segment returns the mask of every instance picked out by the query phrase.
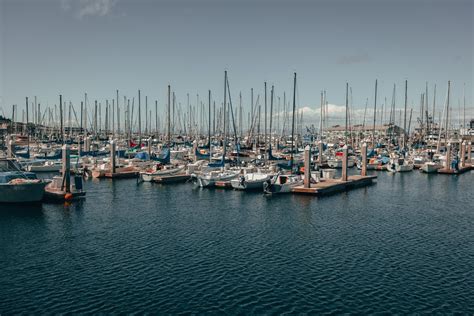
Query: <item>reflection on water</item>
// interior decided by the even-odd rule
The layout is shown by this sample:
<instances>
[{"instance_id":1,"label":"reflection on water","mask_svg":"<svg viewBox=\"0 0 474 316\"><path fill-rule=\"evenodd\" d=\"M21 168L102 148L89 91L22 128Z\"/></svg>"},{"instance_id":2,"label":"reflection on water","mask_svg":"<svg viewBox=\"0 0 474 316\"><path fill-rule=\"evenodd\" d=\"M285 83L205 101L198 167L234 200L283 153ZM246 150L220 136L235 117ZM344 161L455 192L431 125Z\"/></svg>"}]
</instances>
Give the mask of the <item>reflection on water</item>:
<instances>
[{"instance_id":1,"label":"reflection on water","mask_svg":"<svg viewBox=\"0 0 474 316\"><path fill-rule=\"evenodd\" d=\"M190 183L168 186L125 180L86 181L87 198L68 205L63 203L26 206L0 205L0 313L98 313L141 312L174 314L179 313L224 313L258 314L346 312L364 314L377 312L400 313L470 313L473 309L474 285L471 277L474 252L473 172L456 177L423 174L416 171L403 174L380 173L375 185L320 198L292 195L268 196L259 193L197 188Z\"/></svg>"}]
</instances>

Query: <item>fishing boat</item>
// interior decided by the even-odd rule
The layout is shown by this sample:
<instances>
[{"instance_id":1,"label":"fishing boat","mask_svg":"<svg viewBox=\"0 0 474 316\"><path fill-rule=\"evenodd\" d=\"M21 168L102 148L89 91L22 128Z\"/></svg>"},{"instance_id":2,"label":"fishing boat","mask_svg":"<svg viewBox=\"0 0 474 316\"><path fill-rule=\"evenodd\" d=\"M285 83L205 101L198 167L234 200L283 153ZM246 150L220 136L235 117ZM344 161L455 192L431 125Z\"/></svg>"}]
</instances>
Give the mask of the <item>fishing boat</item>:
<instances>
[{"instance_id":1,"label":"fishing boat","mask_svg":"<svg viewBox=\"0 0 474 316\"><path fill-rule=\"evenodd\" d=\"M387 171L392 172L408 172L414 170L414 163L403 158L392 158L388 164L387 165Z\"/></svg>"},{"instance_id":2,"label":"fishing boat","mask_svg":"<svg viewBox=\"0 0 474 316\"><path fill-rule=\"evenodd\" d=\"M263 190L263 186L265 182L269 181L271 179L271 175L263 173L257 173L252 173L242 174L237 178L230 180L231 184L234 189L247 191L254 190Z\"/></svg>"},{"instance_id":3,"label":"fishing boat","mask_svg":"<svg viewBox=\"0 0 474 316\"><path fill-rule=\"evenodd\" d=\"M285 175L280 174L275 177L274 181L268 182L264 182L263 187L264 193L269 194L291 193L292 189L303 184L303 179L300 175L288 174L283 174Z\"/></svg>"},{"instance_id":4,"label":"fishing boat","mask_svg":"<svg viewBox=\"0 0 474 316\"><path fill-rule=\"evenodd\" d=\"M44 190L49 181L37 179L36 174L29 172L22 172L14 160L8 159L0 159L0 203L29 203L42 201L45 190Z\"/></svg>"}]
</instances>

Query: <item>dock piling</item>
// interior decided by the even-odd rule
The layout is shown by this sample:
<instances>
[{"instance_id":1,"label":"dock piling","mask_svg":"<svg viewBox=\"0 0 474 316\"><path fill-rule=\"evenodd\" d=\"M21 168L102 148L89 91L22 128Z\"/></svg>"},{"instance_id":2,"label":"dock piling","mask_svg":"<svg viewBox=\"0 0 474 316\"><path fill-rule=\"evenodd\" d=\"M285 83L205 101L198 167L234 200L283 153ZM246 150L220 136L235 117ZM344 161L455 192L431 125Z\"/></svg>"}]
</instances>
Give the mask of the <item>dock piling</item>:
<instances>
[{"instance_id":1,"label":"dock piling","mask_svg":"<svg viewBox=\"0 0 474 316\"><path fill-rule=\"evenodd\" d=\"M362 160L362 165L361 174L362 176L366 176L367 174L367 143L364 142L361 148Z\"/></svg>"},{"instance_id":2,"label":"dock piling","mask_svg":"<svg viewBox=\"0 0 474 316\"><path fill-rule=\"evenodd\" d=\"M467 142L463 141L460 146L460 155L459 153L460 159L460 165L461 167L465 167L465 163L466 149L466 143Z\"/></svg>"},{"instance_id":3,"label":"dock piling","mask_svg":"<svg viewBox=\"0 0 474 316\"><path fill-rule=\"evenodd\" d=\"M445 167L447 170L451 170L451 143L448 143L446 147L446 163Z\"/></svg>"},{"instance_id":4,"label":"dock piling","mask_svg":"<svg viewBox=\"0 0 474 316\"><path fill-rule=\"evenodd\" d=\"M84 140L84 150L85 152L89 152L90 150L90 145L91 147L90 141L90 139L91 141L90 136L86 136Z\"/></svg>"},{"instance_id":5,"label":"dock piling","mask_svg":"<svg viewBox=\"0 0 474 316\"><path fill-rule=\"evenodd\" d=\"M343 181L347 181L348 177L347 172L348 152L348 148L345 144L342 150L343 154L342 159L342 176L341 180Z\"/></svg>"},{"instance_id":6,"label":"dock piling","mask_svg":"<svg viewBox=\"0 0 474 316\"><path fill-rule=\"evenodd\" d=\"M148 141L147 148L149 160L151 160L152 144L152 138L150 138L152 137L148 138Z\"/></svg>"},{"instance_id":7,"label":"dock piling","mask_svg":"<svg viewBox=\"0 0 474 316\"><path fill-rule=\"evenodd\" d=\"M472 143L470 140L467 145L467 163L472 163Z\"/></svg>"},{"instance_id":8,"label":"dock piling","mask_svg":"<svg viewBox=\"0 0 474 316\"><path fill-rule=\"evenodd\" d=\"M193 152L192 154L193 160L195 163L198 159L197 158L196 151L197 153L197 145L196 141L193 141Z\"/></svg>"},{"instance_id":9,"label":"dock piling","mask_svg":"<svg viewBox=\"0 0 474 316\"><path fill-rule=\"evenodd\" d=\"M111 173L114 174L116 173L116 143L113 139L110 143L111 165Z\"/></svg>"},{"instance_id":10,"label":"dock piling","mask_svg":"<svg viewBox=\"0 0 474 316\"><path fill-rule=\"evenodd\" d=\"M66 144L62 146L62 169L63 177L62 186L61 190L67 192L65 193L70 193L71 191L70 172L70 150L69 145Z\"/></svg>"},{"instance_id":11,"label":"dock piling","mask_svg":"<svg viewBox=\"0 0 474 316\"><path fill-rule=\"evenodd\" d=\"M304 187L306 188L310 188L310 184L311 172L310 168L311 152L310 147L311 146L307 145L304 150Z\"/></svg>"},{"instance_id":12,"label":"dock piling","mask_svg":"<svg viewBox=\"0 0 474 316\"><path fill-rule=\"evenodd\" d=\"M14 145L13 144L13 140L9 139L7 142L7 157L9 158L13 158L13 149Z\"/></svg>"},{"instance_id":13,"label":"dock piling","mask_svg":"<svg viewBox=\"0 0 474 316\"><path fill-rule=\"evenodd\" d=\"M321 166L323 162L322 160L323 148L323 143L321 139L318 143L318 148L319 152L318 161L320 166Z\"/></svg>"}]
</instances>

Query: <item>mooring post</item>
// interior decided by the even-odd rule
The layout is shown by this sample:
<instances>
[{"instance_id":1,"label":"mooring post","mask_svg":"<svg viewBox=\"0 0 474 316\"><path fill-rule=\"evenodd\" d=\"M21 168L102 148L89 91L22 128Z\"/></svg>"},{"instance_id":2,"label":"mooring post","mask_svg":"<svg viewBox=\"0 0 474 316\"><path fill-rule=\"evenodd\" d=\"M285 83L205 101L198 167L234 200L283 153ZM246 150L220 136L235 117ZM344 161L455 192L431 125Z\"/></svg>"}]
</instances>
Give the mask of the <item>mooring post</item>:
<instances>
[{"instance_id":1,"label":"mooring post","mask_svg":"<svg viewBox=\"0 0 474 316\"><path fill-rule=\"evenodd\" d=\"M366 176L367 174L367 143L364 142L361 148L362 158L362 163L361 176Z\"/></svg>"},{"instance_id":2,"label":"mooring post","mask_svg":"<svg viewBox=\"0 0 474 316\"><path fill-rule=\"evenodd\" d=\"M151 160L152 144L152 138L150 138L152 137L148 138L148 142L147 146L148 154L149 158L147 159Z\"/></svg>"},{"instance_id":3,"label":"mooring post","mask_svg":"<svg viewBox=\"0 0 474 316\"><path fill-rule=\"evenodd\" d=\"M451 143L448 143L446 147L446 163L445 167L447 170L451 170Z\"/></svg>"},{"instance_id":4,"label":"mooring post","mask_svg":"<svg viewBox=\"0 0 474 316\"><path fill-rule=\"evenodd\" d=\"M13 158L13 140L9 139L7 142L7 157L9 158Z\"/></svg>"},{"instance_id":5,"label":"mooring post","mask_svg":"<svg viewBox=\"0 0 474 316\"><path fill-rule=\"evenodd\" d=\"M193 141L193 153L192 157L194 158L194 162L196 162L198 160L197 157L197 145L196 141Z\"/></svg>"},{"instance_id":6,"label":"mooring post","mask_svg":"<svg viewBox=\"0 0 474 316\"><path fill-rule=\"evenodd\" d=\"M116 144L114 140L113 139L110 143L110 147L111 161L111 172L112 174L116 173Z\"/></svg>"},{"instance_id":7,"label":"mooring post","mask_svg":"<svg viewBox=\"0 0 474 316\"><path fill-rule=\"evenodd\" d=\"M311 172L310 168L311 152L310 147L308 144L305 148L304 153L304 187L306 188L310 188L310 184Z\"/></svg>"},{"instance_id":8,"label":"mooring post","mask_svg":"<svg viewBox=\"0 0 474 316\"><path fill-rule=\"evenodd\" d=\"M472 157L471 159L472 153L472 143L470 140L467 145L467 163L471 163L472 161Z\"/></svg>"},{"instance_id":9,"label":"mooring post","mask_svg":"<svg viewBox=\"0 0 474 316\"><path fill-rule=\"evenodd\" d=\"M78 154L79 158L81 157L82 147L81 143L82 137L81 135L77 136L79 137L78 142Z\"/></svg>"},{"instance_id":10,"label":"mooring post","mask_svg":"<svg viewBox=\"0 0 474 316\"><path fill-rule=\"evenodd\" d=\"M466 149L466 143L464 140L461 144L460 149L460 165L461 167L465 167L465 163Z\"/></svg>"},{"instance_id":11,"label":"mooring post","mask_svg":"<svg viewBox=\"0 0 474 316\"><path fill-rule=\"evenodd\" d=\"M321 166L323 162L322 158L323 152L323 142L320 140L318 143L318 148L319 152L318 161L320 166Z\"/></svg>"},{"instance_id":12,"label":"mooring post","mask_svg":"<svg viewBox=\"0 0 474 316\"><path fill-rule=\"evenodd\" d=\"M71 188L70 175L70 150L69 145L66 144L62 146L62 163L63 183L62 181L63 187L60 189L67 193L71 193L70 186Z\"/></svg>"},{"instance_id":13,"label":"mooring post","mask_svg":"<svg viewBox=\"0 0 474 316\"><path fill-rule=\"evenodd\" d=\"M84 140L84 151L86 152L90 152L90 136L86 136Z\"/></svg>"},{"instance_id":14,"label":"mooring post","mask_svg":"<svg viewBox=\"0 0 474 316\"><path fill-rule=\"evenodd\" d=\"M347 181L348 177L347 172L347 168L348 152L348 148L345 144L342 150L343 154L342 159L342 181Z\"/></svg>"}]
</instances>

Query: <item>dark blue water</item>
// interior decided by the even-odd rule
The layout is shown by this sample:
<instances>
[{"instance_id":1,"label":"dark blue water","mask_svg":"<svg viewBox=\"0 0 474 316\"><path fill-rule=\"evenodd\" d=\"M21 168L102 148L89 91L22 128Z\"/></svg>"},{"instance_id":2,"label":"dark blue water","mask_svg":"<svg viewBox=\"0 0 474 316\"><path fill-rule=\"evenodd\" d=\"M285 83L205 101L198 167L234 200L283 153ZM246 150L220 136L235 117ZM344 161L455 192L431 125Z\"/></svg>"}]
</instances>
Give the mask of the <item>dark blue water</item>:
<instances>
[{"instance_id":1,"label":"dark blue water","mask_svg":"<svg viewBox=\"0 0 474 316\"><path fill-rule=\"evenodd\" d=\"M189 184L166 186L145 183L137 186L135 180L87 182L88 199L70 206L47 204L34 207L0 206L0 313L109 313L126 312L239 314L288 313L455 313L474 313L474 172L457 176L429 175L414 172L405 174L378 173L378 183L369 187L323 198L290 195L269 197L232 191L198 189Z\"/></svg>"}]
</instances>

